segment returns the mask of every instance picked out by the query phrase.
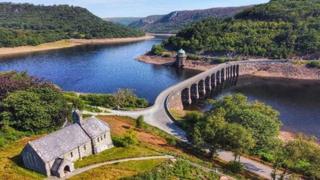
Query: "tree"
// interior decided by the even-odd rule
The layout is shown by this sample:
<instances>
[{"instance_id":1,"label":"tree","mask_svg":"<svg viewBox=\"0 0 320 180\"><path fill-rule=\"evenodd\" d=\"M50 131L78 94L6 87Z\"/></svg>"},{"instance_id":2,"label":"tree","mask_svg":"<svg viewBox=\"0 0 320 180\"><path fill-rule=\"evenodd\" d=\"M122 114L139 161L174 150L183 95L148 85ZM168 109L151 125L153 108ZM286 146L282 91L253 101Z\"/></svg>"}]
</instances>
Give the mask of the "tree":
<instances>
[{"instance_id":1,"label":"tree","mask_svg":"<svg viewBox=\"0 0 320 180\"><path fill-rule=\"evenodd\" d=\"M67 107L67 104L63 97L61 93L55 90L48 88L38 88L34 89L31 89L27 91L16 91L8 95L0 104L1 110L2 121L6 121L9 126L13 127L18 130L24 131L35 132L39 132L45 130L50 130L61 126L68 114L69 110Z\"/></svg>"},{"instance_id":2,"label":"tree","mask_svg":"<svg viewBox=\"0 0 320 180\"><path fill-rule=\"evenodd\" d=\"M240 155L243 153L247 152L252 148L254 147L255 143L254 139L253 138L252 133L240 125L233 123L229 123L231 124L226 124L222 131L222 137L220 140L221 145L224 149L232 151L234 153L235 161L236 161L238 157L239 161L240 163Z\"/></svg>"},{"instance_id":3,"label":"tree","mask_svg":"<svg viewBox=\"0 0 320 180\"><path fill-rule=\"evenodd\" d=\"M320 151L320 147L314 138L309 138L305 136L300 135L298 138L286 144L284 148L284 152L286 152L285 161L284 159L286 170L283 172L285 173L287 172L287 168L290 168L303 173L308 176L312 179L319 179L320 177L320 155L319 157Z\"/></svg>"},{"instance_id":4,"label":"tree","mask_svg":"<svg viewBox=\"0 0 320 180\"><path fill-rule=\"evenodd\" d=\"M216 153L217 150L222 147L221 141L222 135L222 131L225 126L226 123L224 118L225 114L225 111L221 110L217 110L217 111L208 115L204 118L199 120L194 126L193 130L190 132L192 141L196 146L201 147L209 147L210 153L211 151L211 156L214 157Z\"/></svg>"},{"instance_id":5,"label":"tree","mask_svg":"<svg viewBox=\"0 0 320 180\"><path fill-rule=\"evenodd\" d=\"M11 94L6 98L5 98L1 104L1 108L3 109L2 116L7 116L5 117L9 118L4 120L9 121L9 125L19 130L35 132L41 130L50 128L53 124L51 121L50 115L46 112L46 107L42 106L43 105L39 97L36 93L32 92L20 91Z\"/></svg>"},{"instance_id":6,"label":"tree","mask_svg":"<svg viewBox=\"0 0 320 180\"><path fill-rule=\"evenodd\" d=\"M222 109L226 112L224 117L227 122L232 123L236 123L241 125L252 132L254 138L256 142L256 151L264 149L272 149L272 143L277 136L279 132L281 124L279 117L279 113L271 107L259 102L252 102L254 103L249 102L245 96L241 94L236 94L231 96L227 96L222 99L217 101L213 101L212 105L215 108L211 111L215 111L217 109Z\"/></svg>"}]
</instances>

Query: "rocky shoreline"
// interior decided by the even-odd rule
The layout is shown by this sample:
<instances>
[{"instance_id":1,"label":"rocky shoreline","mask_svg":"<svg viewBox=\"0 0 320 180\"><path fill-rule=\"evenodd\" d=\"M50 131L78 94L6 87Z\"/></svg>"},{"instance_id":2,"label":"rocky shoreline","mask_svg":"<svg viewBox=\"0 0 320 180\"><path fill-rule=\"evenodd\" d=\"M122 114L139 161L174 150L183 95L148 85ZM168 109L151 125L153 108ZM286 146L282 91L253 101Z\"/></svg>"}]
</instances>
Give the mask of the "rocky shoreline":
<instances>
[{"instance_id":1,"label":"rocky shoreline","mask_svg":"<svg viewBox=\"0 0 320 180\"><path fill-rule=\"evenodd\" d=\"M261 66L253 67L250 75L258 77L281 78L286 79L309 80L320 80L320 69L314 68L309 68L305 66L307 65L295 64L289 60L287 63L278 64L274 64L266 66ZM171 65L175 62L175 58L171 57L166 57L146 55L142 55L137 58L137 60L146 63L157 65ZM217 65L207 62L191 60L186 60L185 69L190 69L194 70L205 71ZM254 60L253 58L249 60Z\"/></svg>"}]
</instances>

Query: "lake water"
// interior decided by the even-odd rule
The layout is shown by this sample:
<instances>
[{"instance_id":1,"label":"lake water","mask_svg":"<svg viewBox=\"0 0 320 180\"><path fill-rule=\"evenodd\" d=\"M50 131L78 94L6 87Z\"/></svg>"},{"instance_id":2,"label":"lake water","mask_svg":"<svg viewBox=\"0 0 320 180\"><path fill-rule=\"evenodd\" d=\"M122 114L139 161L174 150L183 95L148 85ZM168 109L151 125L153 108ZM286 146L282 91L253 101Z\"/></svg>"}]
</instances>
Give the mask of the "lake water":
<instances>
[{"instance_id":1,"label":"lake water","mask_svg":"<svg viewBox=\"0 0 320 180\"><path fill-rule=\"evenodd\" d=\"M120 88L127 88L135 90L136 94L147 99L152 103L160 92L168 87L194 75L198 73L194 71L178 71L173 68L161 66L152 65L136 61L135 58L149 50L155 44L160 43L162 39L154 39L146 41L122 45L102 46L86 46L54 51L37 53L19 57L0 59L0 71L26 71L30 74L39 77L47 79L57 84L65 90L69 91L73 91L97 93L111 93L116 91ZM286 82L277 80L248 78L242 78L239 82L237 87L223 92L223 95L239 92L245 94L251 100L260 100L272 106L281 113L280 117L284 125L282 129L297 132L302 132L320 137L320 85L306 82L290 81Z\"/></svg>"},{"instance_id":2,"label":"lake water","mask_svg":"<svg viewBox=\"0 0 320 180\"><path fill-rule=\"evenodd\" d=\"M0 60L0 71L9 71L13 70L20 71L26 71L31 75L49 80L55 83L67 91L75 91L89 93L111 93L116 91L120 88L126 88L133 89L139 97L144 97L152 104L159 93L168 87L177 83L198 73L194 71L178 71L170 67L159 66L138 62L135 58L151 49L152 45L160 43L163 39L153 39L150 40L122 45L94 46L85 46L54 51L37 53L25 56L12 58L7 58Z\"/></svg>"},{"instance_id":3,"label":"lake water","mask_svg":"<svg viewBox=\"0 0 320 180\"><path fill-rule=\"evenodd\" d=\"M280 112L280 118L283 124L283 130L294 132L301 132L305 134L317 136L320 139L320 82L290 80L286 80L262 78L256 78L248 77L246 78L241 78L238 82L237 87L224 91L220 96L228 95L234 93L241 93L247 96L250 101L259 100L271 106Z\"/></svg>"}]
</instances>

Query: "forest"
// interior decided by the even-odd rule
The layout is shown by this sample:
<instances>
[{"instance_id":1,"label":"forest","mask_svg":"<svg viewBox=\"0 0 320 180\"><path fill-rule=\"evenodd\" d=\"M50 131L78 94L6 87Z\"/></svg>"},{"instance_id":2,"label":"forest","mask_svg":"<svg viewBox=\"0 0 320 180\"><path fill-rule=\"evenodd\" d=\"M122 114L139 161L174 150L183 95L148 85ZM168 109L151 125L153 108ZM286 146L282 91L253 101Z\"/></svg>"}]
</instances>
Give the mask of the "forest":
<instances>
[{"instance_id":1,"label":"forest","mask_svg":"<svg viewBox=\"0 0 320 180\"><path fill-rule=\"evenodd\" d=\"M239 56L279 58L300 57L307 59L315 59L320 58L320 0L271 0L269 3L255 6L239 13L233 18L229 18L224 20L211 18L195 23L189 27L182 30L178 33L176 37L172 37L167 41L164 44L167 49L176 49L183 48L191 53L215 55Z\"/></svg>"},{"instance_id":2,"label":"forest","mask_svg":"<svg viewBox=\"0 0 320 180\"><path fill-rule=\"evenodd\" d=\"M27 45L37 45L43 43L55 41L63 39L78 38L86 39L99 38L110 38L131 37L142 36L145 34L138 30L128 28L120 25L105 21L89 12L87 9L65 5L59 5L49 6L26 4L0 3L0 47L11 47Z\"/></svg>"}]
</instances>

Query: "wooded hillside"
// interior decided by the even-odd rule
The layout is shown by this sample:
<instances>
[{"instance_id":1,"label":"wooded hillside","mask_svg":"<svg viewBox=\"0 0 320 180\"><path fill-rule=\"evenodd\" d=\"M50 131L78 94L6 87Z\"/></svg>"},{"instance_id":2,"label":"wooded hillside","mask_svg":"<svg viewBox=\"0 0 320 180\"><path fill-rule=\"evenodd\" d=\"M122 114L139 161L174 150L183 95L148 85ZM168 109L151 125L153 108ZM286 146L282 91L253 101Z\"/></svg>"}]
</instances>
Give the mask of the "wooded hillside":
<instances>
[{"instance_id":1,"label":"wooded hillside","mask_svg":"<svg viewBox=\"0 0 320 180\"><path fill-rule=\"evenodd\" d=\"M194 25L179 32L176 37L173 37L165 44L167 48L174 48L172 49L184 48L190 52L216 54L233 55L239 55L265 57L278 58L285 58L295 56L299 56L308 59L320 58L320 0L272 0L269 3L255 6L238 14L232 20L231 18L223 20L213 19L208 19L194 24Z\"/></svg>"},{"instance_id":2,"label":"wooded hillside","mask_svg":"<svg viewBox=\"0 0 320 180\"><path fill-rule=\"evenodd\" d=\"M110 22L107 22L89 12L87 9L65 5L53 6L47 6L27 4L0 3L0 47L9 47L25 45L37 45L41 43L50 42L63 39L76 38L84 38L88 39L95 38L108 38L129 37L142 36L143 34L141 31L135 30L119 25L114 24Z\"/></svg>"}]
</instances>

